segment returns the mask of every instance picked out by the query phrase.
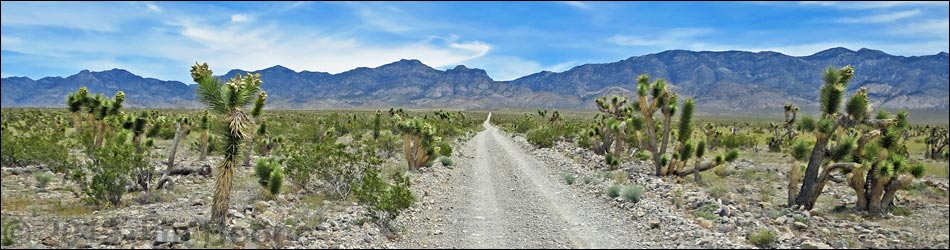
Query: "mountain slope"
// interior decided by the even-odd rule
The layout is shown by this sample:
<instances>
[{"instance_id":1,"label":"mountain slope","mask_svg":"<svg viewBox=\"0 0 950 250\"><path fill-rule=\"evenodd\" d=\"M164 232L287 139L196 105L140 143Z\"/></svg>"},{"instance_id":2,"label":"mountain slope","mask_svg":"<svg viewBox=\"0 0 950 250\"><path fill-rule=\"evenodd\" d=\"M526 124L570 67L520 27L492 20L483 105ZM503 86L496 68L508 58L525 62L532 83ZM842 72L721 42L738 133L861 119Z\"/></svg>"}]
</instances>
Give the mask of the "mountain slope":
<instances>
[{"instance_id":1,"label":"mountain slope","mask_svg":"<svg viewBox=\"0 0 950 250\"><path fill-rule=\"evenodd\" d=\"M648 74L653 78L665 78L681 97L694 97L703 109L727 110L776 109L788 101L804 107L815 106L822 72L828 66L840 67L849 63L856 68L856 75L847 89L853 91L861 87L868 87L875 106L888 108L929 109L948 109L950 59L946 52L928 56L893 56L877 50L865 49L854 51L844 48L833 48L809 56L795 57L773 52L746 52L742 51L698 52L674 50L634 57L611 63L581 65L560 73L544 71L509 81L493 81L484 70L468 68L462 65L446 70L434 69L417 60L402 60L374 68L361 67L337 74L305 71L297 72L280 65L252 72L263 74L264 88L270 96L268 107L290 109L333 108L367 108L410 107L475 109L506 108L572 108L593 109L593 99L610 94L623 94L630 96L638 74ZM141 77L120 69L98 72L82 71L66 78L50 77L34 80L24 77L3 78L0 87L3 107L62 107L66 93L87 85L92 93L114 94L118 89L127 92L130 107L197 108L202 106L195 100L194 87L180 82ZM231 70L220 77L227 79L246 70Z\"/></svg>"}]
</instances>

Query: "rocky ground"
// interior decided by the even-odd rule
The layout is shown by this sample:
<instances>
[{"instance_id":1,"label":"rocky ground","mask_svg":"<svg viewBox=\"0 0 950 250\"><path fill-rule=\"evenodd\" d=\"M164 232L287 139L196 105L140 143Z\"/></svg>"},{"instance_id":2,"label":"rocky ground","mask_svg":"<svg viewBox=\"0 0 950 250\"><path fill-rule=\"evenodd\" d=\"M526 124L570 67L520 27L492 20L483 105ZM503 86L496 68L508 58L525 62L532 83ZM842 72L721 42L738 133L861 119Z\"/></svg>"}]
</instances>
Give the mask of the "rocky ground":
<instances>
[{"instance_id":1,"label":"rocky ground","mask_svg":"<svg viewBox=\"0 0 950 250\"><path fill-rule=\"evenodd\" d=\"M742 157L719 174L704 173L704 182L697 183L690 178L660 178L652 176L652 168L645 162L626 162L616 171L607 171L602 157L568 142L557 142L553 148L537 149L520 136L513 136L488 125L484 131L458 141L454 166L437 166L410 173L417 202L388 228L380 227L366 216L366 208L355 203L322 199L321 195L296 192L290 187L276 197L268 197L256 182L252 169L239 168L231 198L229 233L224 238L207 233L213 179L196 176L180 176L172 190L126 194L119 208L94 207L83 203L67 189L70 184L57 175L47 188L38 188L31 172L46 171L36 167L2 169L2 213L4 220L19 220L16 248L502 248L752 248L747 235L764 228L777 232L777 241L765 247L794 248L947 248L950 216L946 178L927 177L898 195L898 203L906 212L878 217L849 211L855 200L853 191L841 184L829 184L814 211L797 211L783 208L786 195L785 166L763 157ZM644 189L643 199L636 203L606 196L605 189L617 181L623 185L641 185ZM185 153L182 164L193 167L205 164ZM567 184L565 175L576 176L574 184Z\"/></svg>"},{"instance_id":2,"label":"rocky ground","mask_svg":"<svg viewBox=\"0 0 950 250\"><path fill-rule=\"evenodd\" d=\"M34 168L7 168L2 173L2 207L4 220L18 220L20 226L16 243L9 248L147 248L163 249L172 248L379 248L388 240L377 225L365 216L365 208L355 203L323 200L320 195L309 195L287 189L277 197L269 197L256 182L252 169L238 168L232 195L228 235L221 236L207 233L214 184L212 179L198 176L179 176L175 187L170 190L157 190L147 195L143 193L126 194L118 209L86 205L65 188L67 184L59 175L44 189L36 188L36 181L30 172L45 170ZM199 164L186 159L184 164ZM211 163L220 160L212 158Z\"/></svg>"}]
</instances>

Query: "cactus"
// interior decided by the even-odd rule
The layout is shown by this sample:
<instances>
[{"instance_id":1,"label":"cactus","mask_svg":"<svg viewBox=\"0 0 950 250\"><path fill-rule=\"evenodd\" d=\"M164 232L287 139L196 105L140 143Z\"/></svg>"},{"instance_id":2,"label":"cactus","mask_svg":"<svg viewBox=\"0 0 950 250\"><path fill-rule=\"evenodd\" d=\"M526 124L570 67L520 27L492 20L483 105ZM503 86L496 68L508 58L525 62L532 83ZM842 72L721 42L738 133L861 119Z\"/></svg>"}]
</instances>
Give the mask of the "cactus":
<instances>
[{"instance_id":1,"label":"cactus","mask_svg":"<svg viewBox=\"0 0 950 250\"><path fill-rule=\"evenodd\" d=\"M821 119L813 125L800 126L807 131L815 133L816 141L810 155L802 180L802 184L792 206L812 209L825 184L832 178L830 174L837 170L846 173L848 185L853 189L858 197L856 210L880 213L893 206L893 199L897 191L904 189L916 178L923 176L924 168L921 164L911 165L901 134L907 126L908 114L904 110L893 116L883 111L873 118L870 115L873 109L868 100L868 91L864 88L860 89L844 103L844 96L847 85L855 70L849 65L838 70L830 67L824 72L824 84L820 92ZM796 146L792 153L798 158L802 156L802 150ZM841 105L845 106L844 114L839 111Z\"/></svg>"},{"instance_id":2,"label":"cactus","mask_svg":"<svg viewBox=\"0 0 950 250\"><path fill-rule=\"evenodd\" d=\"M252 123L252 119L243 108L253 102L255 103L253 111L256 115L260 115L266 96L260 89L262 82L259 74L249 74L243 77L239 75L231 79L225 84L213 76L212 72L206 63L200 65L196 63L191 70L193 80L198 83L197 92L200 101L206 105L211 111L225 116L223 134L226 144L224 151L224 159L218 166L212 209L211 222L221 229L225 228L227 221L227 214L231 188L238 156L241 151L242 144L250 132L248 130ZM255 102L254 95L258 97Z\"/></svg>"},{"instance_id":3,"label":"cactus","mask_svg":"<svg viewBox=\"0 0 950 250\"><path fill-rule=\"evenodd\" d=\"M626 148L627 125L631 123L632 108L626 105L628 99L618 96L612 96L608 102L606 97L602 97L595 100L597 107L600 112L595 117L596 124L588 131L588 136L596 138L601 143L595 149L595 153L601 154L605 155L606 162L611 170L616 169L618 165L619 167L621 156Z\"/></svg>"},{"instance_id":4,"label":"cactus","mask_svg":"<svg viewBox=\"0 0 950 250\"><path fill-rule=\"evenodd\" d=\"M930 128L929 134L925 141L927 147L927 151L925 153L925 158L930 159L939 160L942 156L943 160L947 160L946 154L947 150L946 149L950 141L948 138L948 130L944 128L939 128L935 126L935 127Z\"/></svg>"}]
</instances>

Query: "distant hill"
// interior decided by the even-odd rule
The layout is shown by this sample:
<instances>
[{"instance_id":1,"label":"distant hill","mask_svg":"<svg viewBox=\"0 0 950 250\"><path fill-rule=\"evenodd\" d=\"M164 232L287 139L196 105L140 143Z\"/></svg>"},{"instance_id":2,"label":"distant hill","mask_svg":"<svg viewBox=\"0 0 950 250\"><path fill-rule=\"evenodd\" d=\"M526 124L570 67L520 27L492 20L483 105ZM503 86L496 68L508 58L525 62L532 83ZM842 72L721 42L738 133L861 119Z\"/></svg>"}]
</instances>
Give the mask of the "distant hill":
<instances>
[{"instance_id":1,"label":"distant hill","mask_svg":"<svg viewBox=\"0 0 950 250\"><path fill-rule=\"evenodd\" d=\"M787 101L808 108L815 108L823 70L828 66L841 67L849 64L855 66L856 74L849 87L849 92L867 86L874 106L892 109L947 109L950 96L950 59L946 52L928 56L894 56L877 50L833 48L809 56L795 57L773 52L700 52L674 50L634 57L611 63L581 65L560 73L544 71L509 81L494 81L484 70L468 68L462 65L444 71L432 68L416 60L402 60L374 68L361 67L337 74L310 71L296 72L280 65L252 72L263 74L264 88L269 94L268 107L285 109L374 108L400 107L474 109L517 108L549 108L594 109L593 99L610 94L624 94L630 97L637 75L648 74L653 78L665 78L681 97L695 97L700 110L735 111L778 109ZM112 94L119 90L126 91L129 107L180 108L201 108L195 97L194 85L141 77L120 68L101 72L82 71L69 77L47 77L37 80L24 77L1 78L2 107L64 107L65 94L87 85L92 93ZM232 70L221 76L227 79L245 70Z\"/></svg>"}]
</instances>

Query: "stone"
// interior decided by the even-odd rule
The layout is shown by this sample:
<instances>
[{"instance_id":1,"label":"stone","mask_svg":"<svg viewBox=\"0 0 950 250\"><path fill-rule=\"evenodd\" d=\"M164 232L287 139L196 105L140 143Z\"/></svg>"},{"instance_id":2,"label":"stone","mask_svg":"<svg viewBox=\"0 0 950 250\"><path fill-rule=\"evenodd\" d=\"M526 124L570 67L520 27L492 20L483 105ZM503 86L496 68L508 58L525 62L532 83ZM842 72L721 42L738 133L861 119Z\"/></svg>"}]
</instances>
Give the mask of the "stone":
<instances>
[{"instance_id":1,"label":"stone","mask_svg":"<svg viewBox=\"0 0 950 250\"><path fill-rule=\"evenodd\" d=\"M836 249L840 249L849 248L849 246L845 241L838 239L832 239L834 240L830 240L828 243L832 248Z\"/></svg>"},{"instance_id":2,"label":"stone","mask_svg":"<svg viewBox=\"0 0 950 250\"><path fill-rule=\"evenodd\" d=\"M831 246L828 245L824 243L812 241L813 240L806 240L801 244L801 248L804 249L831 249Z\"/></svg>"},{"instance_id":3,"label":"stone","mask_svg":"<svg viewBox=\"0 0 950 250\"><path fill-rule=\"evenodd\" d=\"M649 224L651 230L652 229L656 229L660 228L660 222L659 220L653 219L654 220L650 220L648 224Z\"/></svg>"},{"instance_id":4,"label":"stone","mask_svg":"<svg viewBox=\"0 0 950 250\"><path fill-rule=\"evenodd\" d=\"M713 226L712 222L703 218L698 218L697 221L698 225L703 228L707 229L711 229Z\"/></svg>"},{"instance_id":5,"label":"stone","mask_svg":"<svg viewBox=\"0 0 950 250\"><path fill-rule=\"evenodd\" d=\"M801 222L794 222L793 225L796 228L800 229L804 229L808 228L808 225Z\"/></svg>"},{"instance_id":6,"label":"stone","mask_svg":"<svg viewBox=\"0 0 950 250\"><path fill-rule=\"evenodd\" d=\"M316 229L321 231L325 231L329 230L330 226L330 224L326 222L322 222L324 223L320 223L316 228Z\"/></svg>"},{"instance_id":7,"label":"stone","mask_svg":"<svg viewBox=\"0 0 950 250\"><path fill-rule=\"evenodd\" d=\"M234 219L232 223L234 227L241 228L241 229L248 228L250 227L249 223L242 219Z\"/></svg>"},{"instance_id":8,"label":"stone","mask_svg":"<svg viewBox=\"0 0 950 250\"><path fill-rule=\"evenodd\" d=\"M782 216L777 218L773 221L775 225L776 224L780 225L785 224L785 222L788 218L786 216Z\"/></svg>"},{"instance_id":9,"label":"stone","mask_svg":"<svg viewBox=\"0 0 950 250\"><path fill-rule=\"evenodd\" d=\"M157 232L154 240L153 241L153 246L156 246L167 243L172 244L176 243L180 243L180 238L176 235L174 231L170 230L162 230Z\"/></svg>"},{"instance_id":10,"label":"stone","mask_svg":"<svg viewBox=\"0 0 950 250\"><path fill-rule=\"evenodd\" d=\"M189 228L189 223L183 222L176 222L172 224L172 228L178 230L184 230L188 228Z\"/></svg>"}]
</instances>

